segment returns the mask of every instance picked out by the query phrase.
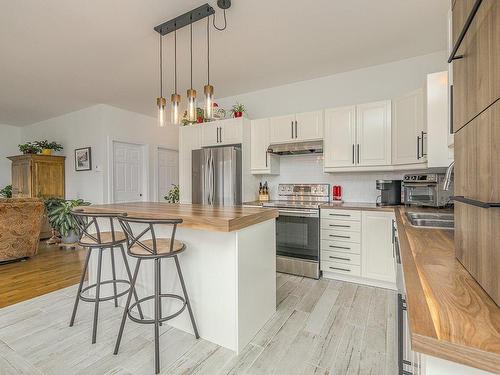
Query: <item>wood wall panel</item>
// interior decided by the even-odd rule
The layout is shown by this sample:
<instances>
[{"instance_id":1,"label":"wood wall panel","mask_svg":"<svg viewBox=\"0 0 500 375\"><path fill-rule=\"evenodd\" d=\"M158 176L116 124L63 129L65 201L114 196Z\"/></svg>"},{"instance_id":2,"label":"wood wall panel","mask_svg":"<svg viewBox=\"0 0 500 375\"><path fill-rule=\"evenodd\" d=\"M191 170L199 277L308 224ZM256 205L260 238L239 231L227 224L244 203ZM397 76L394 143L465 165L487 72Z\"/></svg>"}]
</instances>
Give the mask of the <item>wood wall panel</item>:
<instances>
[{"instance_id":1,"label":"wood wall panel","mask_svg":"<svg viewBox=\"0 0 500 375\"><path fill-rule=\"evenodd\" d=\"M453 61L453 125L455 133L482 111L500 97L500 0L484 0L483 1L456 55L461 55L465 57ZM459 10L463 7L457 5L461 2L456 3L453 13L455 19L455 8ZM454 28L453 34L461 32Z\"/></svg>"},{"instance_id":2,"label":"wood wall panel","mask_svg":"<svg viewBox=\"0 0 500 375\"><path fill-rule=\"evenodd\" d=\"M455 240L456 254L457 258L477 281L493 300L500 306L500 232L499 228L500 222L500 210L492 208L490 209L485 209L457 202L455 204Z\"/></svg>"}]
</instances>

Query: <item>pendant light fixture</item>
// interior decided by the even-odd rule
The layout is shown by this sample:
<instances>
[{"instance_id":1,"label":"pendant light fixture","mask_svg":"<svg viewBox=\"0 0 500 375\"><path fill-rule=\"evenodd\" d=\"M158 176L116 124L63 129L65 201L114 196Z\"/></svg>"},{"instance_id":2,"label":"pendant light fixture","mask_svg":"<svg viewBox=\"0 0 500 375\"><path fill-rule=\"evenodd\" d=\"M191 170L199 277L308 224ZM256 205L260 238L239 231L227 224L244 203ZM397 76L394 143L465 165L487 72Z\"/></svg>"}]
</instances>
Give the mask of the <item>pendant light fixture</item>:
<instances>
[{"instance_id":1,"label":"pendant light fixture","mask_svg":"<svg viewBox=\"0 0 500 375\"><path fill-rule=\"evenodd\" d=\"M207 83L204 87L205 101L204 109L205 113L205 118L209 119L213 119L213 114L214 92L214 87L210 83L210 48L209 17L207 17Z\"/></svg>"},{"instance_id":2,"label":"pendant light fixture","mask_svg":"<svg viewBox=\"0 0 500 375\"><path fill-rule=\"evenodd\" d=\"M180 124L180 104L181 98L177 91L177 57L176 52L177 48L176 39L176 28L174 31L174 92L171 96L171 122L176 125Z\"/></svg>"},{"instance_id":3,"label":"pendant light fixture","mask_svg":"<svg viewBox=\"0 0 500 375\"><path fill-rule=\"evenodd\" d=\"M163 96L163 75L162 52L162 36L160 32L159 37L159 61L160 83L160 96L156 99L158 110L158 127L164 127L166 122L166 100Z\"/></svg>"},{"instance_id":4,"label":"pendant light fixture","mask_svg":"<svg viewBox=\"0 0 500 375\"><path fill-rule=\"evenodd\" d=\"M195 122L197 117L196 104L196 90L193 89L193 62L192 39L192 23L190 23L190 89L187 90L187 97L188 105L187 110L188 120L191 122Z\"/></svg>"}]
</instances>

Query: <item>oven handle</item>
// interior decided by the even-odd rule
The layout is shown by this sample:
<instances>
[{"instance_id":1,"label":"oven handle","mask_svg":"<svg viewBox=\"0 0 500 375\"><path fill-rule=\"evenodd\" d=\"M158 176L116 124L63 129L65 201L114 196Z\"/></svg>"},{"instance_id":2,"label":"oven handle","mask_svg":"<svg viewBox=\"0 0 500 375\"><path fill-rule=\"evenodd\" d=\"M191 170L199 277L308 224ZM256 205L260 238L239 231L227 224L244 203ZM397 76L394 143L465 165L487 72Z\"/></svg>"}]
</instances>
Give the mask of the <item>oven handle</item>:
<instances>
[{"instance_id":1,"label":"oven handle","mask_svg":"<svg viewBox=\"0 0 500 375\"><path fill-rule=\"evenodd\" d=\"M432 182L420 183L416 182L412 183L403 182L403 187L433 187L437 186L438 183L436 182Z\"/></svg>"},{"instance_id":2,"label":"oven handle","mask_svg":"<svg viewBox=\"0 0 500 375\"><path fill-rule=\"evenodd\" d=\"M318 211L300 210L279 210L280 217L281 216L285 216L304 217L319 217L319 213Z\"/></svg>"}]
</instances>

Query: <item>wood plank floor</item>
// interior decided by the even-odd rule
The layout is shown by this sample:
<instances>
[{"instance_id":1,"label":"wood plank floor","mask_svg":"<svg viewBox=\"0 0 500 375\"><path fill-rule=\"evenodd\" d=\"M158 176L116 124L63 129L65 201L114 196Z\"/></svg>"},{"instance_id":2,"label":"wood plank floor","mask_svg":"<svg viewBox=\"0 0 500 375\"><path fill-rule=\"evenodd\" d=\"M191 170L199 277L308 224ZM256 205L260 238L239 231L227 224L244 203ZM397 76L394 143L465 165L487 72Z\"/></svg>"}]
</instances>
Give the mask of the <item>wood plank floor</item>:
<instances>
[{"instance_id":1,"label":"wood plank floor","mask_svg":"<svg viewBox=\"0 0 500 375\"><path fill-rule=\"evenodd\" d=\"M37 255L27 260L13 263L0 264L0 308L7 306L73 285L79 282L85 259L86 251L81 248L73 250L59 249L59 246L46 245L44 240L40 245Z\"/></svg>"},{"instance_id":2,"label":"wood plank floor","mask_svg":"<svg viewBox=\"0 0 500 375\"><path fill-rule=\"evenodd\" d=\"M167 326L162 327L160 348L162 374L389 374L396 374L394 292L339 281L313 280L289 275L277 274L277 312L238 357L226 349L201 339L197 340L189 334ZM74 328L69 328L68 323L76 289L76 285L27 301L0 309L0 374L122 374L153 374L153 328L127 321L119 355L112 354L122 310L109 303L101 303L97 343L91 345L92 304L81 303Z\"/></svg>"}]
</instances>

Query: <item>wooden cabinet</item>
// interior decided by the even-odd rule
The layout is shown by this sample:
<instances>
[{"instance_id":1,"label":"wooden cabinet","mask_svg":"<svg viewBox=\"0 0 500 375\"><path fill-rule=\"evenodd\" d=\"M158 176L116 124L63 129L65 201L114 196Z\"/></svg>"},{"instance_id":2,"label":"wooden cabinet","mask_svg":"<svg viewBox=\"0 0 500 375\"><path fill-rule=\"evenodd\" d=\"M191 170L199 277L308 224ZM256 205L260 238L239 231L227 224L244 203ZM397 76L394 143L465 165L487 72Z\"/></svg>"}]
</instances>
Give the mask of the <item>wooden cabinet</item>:
<instances>
[{"instance_id":1,"label":"wooden cabinet","mask_svg":"<svg viewBox=\"0 0 500 375\"><path fill-rule=\"evenodd\" d=\"M357 142L356 147L357 161L357 165L362 166L368 166L387 165L391 164L391 100L362 104L356 106L356 134Z\"/></svg>"},{"instance_id":2,"label":"wooden cabinet","mask_svg":"<svg viewBox=\"0 0 500 375\"><path fill-rule=\"evenodd\" d=\"M500 97L500 39L500 2L496 0L484 0L481 5L457 53L464 58L453 60L453 127L456 132ZM453 21L453 36L458 35L462 28L462 12L466 12L466 18L469 0L456 2L452 15Z\"/></svg>"},{"instance_id":3,"label":"wooden cabinet","mask_svg":"<svg viewBox=\"0 0 500 375\"><path fill-rule=\"evenodd\" d=\"M326 172L329 168L343 167L353 167L355 163L356 124L356 106L349 106L347 107L335 108L325 110L324 145L324 168Z\"/></svg>"},{"instance_id":4,"label":"wooden cabinet","mask_svg":"<svg viewBox=\"0 0 500 375\"><path fill-rule=\"evenodd\" d=\"M279 116L270 118L270 139L271 143L288 143L304 141L310 141L321 140L323 137L323 111L313 111L283 116Z\"/></svg>"},{"instance_id":5,"label":"wooden cabinet","mask_svg":"<svg viewBox=\"0 0 500 375\"><path fill-rule=\"evenodd\" d=\"M218 146L236 144L242 144L242 127L245 120L244 118L236 118L234 119L229 119L217 121L210 123L206 123L199 125L201 129L201 141L202 147Z\"/></svg>"},{"instance_id":6,"label":"wooden cabinet","mask_svg":"<svg viewBox=\"0 0 500 375\"><path fill-rule=\"evenodd\" d=\"M251 174L279 174L279 157L269 154L267 150L270 144L270 120L266 118L265 119L253 120L251 122Z\"/></svg>"},{"instance_id":7,"label":"wooden cabinet","mask_svg":"<svg viewBox=\"0 0 500 375\"><path fill-rule=\"evenodd\" d=\"M392 223L394 218L394 214L390 212L366 211L362 211L362 256L361 261L362 277L391 283L395 283L395 272L392 243Z\"/></svg>"},{"instance_id":8,"label":"wooden cabinet","mask_svg":"<svg viewBox=\"0 0 500 375\"><path fill-rule=\"evenodd\" d=\"M12 183L13 197L65 198L65 156L29 155L20 155L9 157L12 162Z\"/></svg>"},{"instance_id":9,"label":"wooden cabinet","mask_svg":"<svg viewBox=\"0 0 500 375\"><path fill-rule=\"evenodd\" d=\"M409 93L392 100L392 164L399 165L422 163L426 162L427 148L426 123L424 117L424 89L418 89ZM442 110L447 111L446 104Z\"/></svg>"},{"instance_id":10,"label":"wooden cabinet","mask_svg":"<svg viewBox=\"0 0 500 375\"><path fill-rule=\"evenodd\" d=\"M192 150L201 149L201 127L206 125L194 125L192 126L184 126L179 129L179 183L180 203L191 203L192 197Z\"/></svg>"}]
</instances>

